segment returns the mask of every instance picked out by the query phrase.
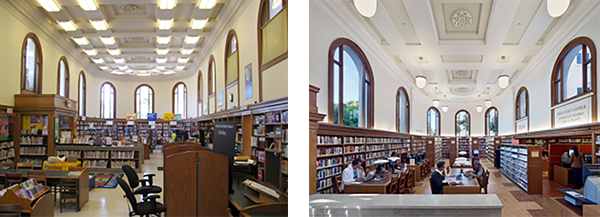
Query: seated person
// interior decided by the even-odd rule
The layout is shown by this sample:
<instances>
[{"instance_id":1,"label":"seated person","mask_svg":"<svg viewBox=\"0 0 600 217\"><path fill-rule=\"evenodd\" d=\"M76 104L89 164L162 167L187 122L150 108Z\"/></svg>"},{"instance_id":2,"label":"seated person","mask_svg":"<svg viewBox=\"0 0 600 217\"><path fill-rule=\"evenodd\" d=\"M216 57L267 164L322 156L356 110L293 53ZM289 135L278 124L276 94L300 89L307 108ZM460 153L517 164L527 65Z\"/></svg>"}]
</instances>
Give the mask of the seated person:
<instances>
[{"instance_id":1,"label":"seated person","mask_svg":"<svg viewBox=\"0 0 600 217\"><path fill-rule=\"evenodd\" d=\"M483 183L479 183L483 186L484 186L488 183L484 183L486 182L482 177L484 177L485 173L485 170L481 165L479 161L475 161L474 165L473 166L473 171L468 171L467 174L474 178L478 179L479 181L483 182Z\"/></svg>"},{"instance_id":2,"label":"seated person","mask_svg":"<svg viewBox=\"0 0 600 217\"><path fill-rule=\"evenodd\" d=\"M445 178L444 174L445 166L445 162L443 161L439 161L436 165L436 170L432 174L430 180L431 178L431 184L432 194L443 194L443 186L448 184L442 182Z\"/></svg>"},{"instance_id":3,"label":"seated person","mask_svg":"<svg viewBox=\"0 0 600 217\"><path fill-rule=\"evenodd\" d=\"M362 168L362 163L360 159L354 159L351 164L349 164L347 168L343 170L342 183L341 187L343 190L343 185L362 180L365 176L365 171L363 167Z\"/></svg>"},{"instance_id":4,"label":"seated person","mask_svg":"<svg viewBox=\"0 0 600 217\"><path fill-rule=\"evenodd\" d=\"M396 161L391 161L390 160L389 165L391 168L392 169L398 169L397 166L398 166L398 162ZM392 152L391 157L399 157L398 153L396 152Z\"/></svg>"}]
</instances>

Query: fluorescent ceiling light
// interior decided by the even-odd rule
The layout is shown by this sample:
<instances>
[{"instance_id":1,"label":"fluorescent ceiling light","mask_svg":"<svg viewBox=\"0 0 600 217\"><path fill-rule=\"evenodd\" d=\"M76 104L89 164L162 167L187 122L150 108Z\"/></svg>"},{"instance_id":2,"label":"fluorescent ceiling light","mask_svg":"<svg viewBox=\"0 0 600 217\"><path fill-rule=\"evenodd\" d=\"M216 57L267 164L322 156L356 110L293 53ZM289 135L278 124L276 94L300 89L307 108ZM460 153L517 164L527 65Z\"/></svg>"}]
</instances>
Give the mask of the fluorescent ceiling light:
<instances>
[{"instance_id":1,"label":"fluorescent ceiling light","mask_svg":"<svg viewBox=\"0 0 600 217\"><path fill-rule=\"evenodd\" d=\"M100 69L104 70L108 70L110 68L107 66L99 66Z\"/></svg>"},{"instance_id":2,"label":"fluorescent ceiling light","mask_svg":"<svg viewBox=\"0 0 600 217\"><path fill-rule=\"evenodd\" d=\"M181 54L186 55L190 55L193 51L193 49L182 49L181 52Z\"/></svg>"},{"instance_id":3,"label":"fluorescent ceiling light","mask_svg":"<svg viewBox=\"0 0 600 217\"><path fill-rule=\"evenodd\" d=\"M88 55L93 56L97 55L97 52L96 51L92 49L93 50L84 50L84 52Z\"/></svg>"},{"instance_id":4,"label":"fluorescent ceiling light","mask_svg":"<svg viewBox=\"0 0 600 217\"><path fill-rule=\"evenodd\" d=\"M158 36L157 43L160 44L168 44L170 41L170 36Z\"/></svg>"},{"instance_id":5,"label":"fluorescent ceiling light","mask_svg":"<svg viewBox=\"0 0 600 217\"><path fill-rule=\"evenodd\" d=\"M105 62L103 58L92 58L92 61L97 64L101 64Z\"/></svg>"},{"instance_id":6,"label":"fluorescent ceiling light","mask_svg":"<svg viewBox=\"0 0 600 217\"><path fill-rule=\"evenodd\" d=\"M112 45L116 43L115 39L112 37L101 37L101 41L106 45Z\"/></svg>"},{"instance_id":7,"label":"fluorescent ceiling light","mask_svg":"<svg viewBox=\"0 0 600 217\"><path fill-rule=\"evenodd\" d=\"M168 53L168 49L159 49L156 51L158 55L166 55Z\"/></svg>"},{"instance_id":8,"label":"fluorescent ceiling light","mask_svg":"<svg viewBox=\"0 0 600 217\"><path fill-rule=\"evenodd\" d=\"M176 66L176 69L178 70L182 70L186 67L184 66Z\"/></svg>"},{"instance_id":9,"label":"fluorescent ceiling light","mask_svg":"<svg viewBox=\"0 0 600 217\"><path fill-rule=\"evenodd\" d=\"M137 73L137 76L151 76L151 74L149 73Z\"/></svg>"},{"instance_id":10,"label":"fluorescent ceiling light","mask_svg":"<svg viewBox=\"0 0 600 217\"><path fill-rule=\"evenodd\" d=\"M42 6L43 8L49 12L56 12L60 11L60 7L58 6L54 0L38 0L38 1Z\"/></svg>"},{"instance_id":11,"label":"fluorescent ceiling light","mask_svg":"<svg viewBox=\"0 0 600 217\"><path fill-rule=\"evenodd\" d=\"M108 29L107 24L105 20L90 20L90 21L94 27L97 31L104 31Z\"/></svg>"},{"instance_id":12,"label":"fluorescent ceiling light","mask_svg":"<svg viewBox=\"0 0 600 217\"><path fill-rule=\"evenodd\" d=\"M160 3L159 8L162 10L170 10L174 8L174 0L161 0Z\"/></svg>"},{"instance_id":13,"label":"fluorescent ceiling light","mask_svg":"<svg viewBox=\"0 0 600 217\"><path fill-rule=\"evenodd\" d=\"M164 70L165 68L165 66L157 66L156 69L160 70Z\"/></svg>"},{"instance_id":14,"label":"fluorescent ceiling light","mask_svg":"<svg viewBox=\"0 0 600 217\"><path fill-rule=\"evenodd\" d=\"M124 65L119 65L118 67L119 69L124 71L128 69L128 67Z\"/></svg>"},{"instance_id":15,"label":"fluorescent ceiling light","mask_svg":"<svg viewBox=\"0 0 600 217\"><path fill-rule=\"evenodd\" d=\"M159 29L162 30L167 30L171 28L172 22L174 20L170 19L166 20L160 20L159 18Z\"/></svg>"},{"instance_id":16,"label":"fluorescent ceiling light","mask_svg":"<svg viewBox=\"0 0 600 217\"><path fill-rule=\"evenodd\" d=\"M124 58L113 58L113 61L116 63L120 64L124 64L125 62Z\"/></svg>"},{"instance_id":17,"label":"fluorescent ceiling light","mask_svg":"<svg viewBox=\"0 0 600 217\"><path fill-rule=\"evenodd\" d=\"M169 71L162 74L173 74L177 72L170 70L172 71Z\"/></svg>"},{"instance_id":18,"label":"fluorescent ceiling light","mask_svg":"<svg viewBox=\"0 0 600 217\"><path fill-rule=\"evenodd\" d=\"M79 45L88 45L89 43L89 41L84 37L80 37L82 38L73 38L74 41Z\"/></svg>"},{"instance_id":19,"label":"fluorescent ceiling light","mask_svg":"<svg viewBox=\"0 0 600 217\"><path fill-rule=\"evenodd\" d=\"M200 36L187 36L185 40L185 43L188 44L196 44L199 40Z\"/></svg>"},{"instance_id":20,"label":"fluorescent ceiling light","mask_svg":"<svg viewBox=\"0 0 600 217\"><path fill-rule=\"evenodd\" d=\"M206 25L207 21L206 19L201 20L193 19L192 20L192 24L191 28L194 29L201 29Z\"/></svg>"},{"instance_id":21,"label":"fluorescent ceiling light","mask_svg":"<svg viewBox=\"0 0 600 217\"><path fill-rule=\"evenodd\" d=\"M109 49L108 51L110 55L119 55L121 54L120 50L116 49Z\"/></svg>"},{"instance_id":22,"label":"fluorescent ceiling light","mask_svg":"<svg viewBox=\"0 0 600 217\"><path fill-rule=\"evenodd\" d=\"M216 3L216 0L201 0L200 4L199 5L199 9L212 9Z\"/></svg>"},{"instance_id":23,"label":"fluorescent ceiling light","mask_svg":"<svg viewBox=\"0 0 600 217\"><path fill-rule=\"evenodd\" d=\"M59 25L66 31L75 31L76 29L76 28L73 22L71 21L58 21Z\"/></svg>"},{"instance_id":24,"label":"fluorescent ceiling light","mask_svg":"<svg viewBox=\"0 0 600 217\"><path fill-rule=\"evenodd\" d=\"M177 62L180 63L186 63L190 60L189 59L188 57L183 58L185 57L182 57L178 58Z\"/></svg>"},{"instance_id":25,"label":"fluorescent ceiling light","mask_svg":"<svg viewBox=\"0 0 600 217\"><path fill-rule=\"evenodd\" d=\"M165 58L156 58L156 62L159 63L166 63L167 61L167 59Z\"/></svg>"},{"instance_id":26,"label":"fluorescent ceiling light","mask_svg":"<svg viewBox=\"0 0 600 217\"><path fill-rule=\"evenodd\" d=\"M97 6L94 0L78 0L79 3L81 7L84 11L93 11L97 10Z\"/></svg>"},{"instance_id":27,"label":"fluorescent ceiling light","mask_svg":"<svg viewBox=\"0 0 600 217\"><path fill-rule=\"evenodd\" d=\"M120 75L125 73L118 71L113 71L110 73L115 74L119 74Z\"/></svg>"}]
</instances>

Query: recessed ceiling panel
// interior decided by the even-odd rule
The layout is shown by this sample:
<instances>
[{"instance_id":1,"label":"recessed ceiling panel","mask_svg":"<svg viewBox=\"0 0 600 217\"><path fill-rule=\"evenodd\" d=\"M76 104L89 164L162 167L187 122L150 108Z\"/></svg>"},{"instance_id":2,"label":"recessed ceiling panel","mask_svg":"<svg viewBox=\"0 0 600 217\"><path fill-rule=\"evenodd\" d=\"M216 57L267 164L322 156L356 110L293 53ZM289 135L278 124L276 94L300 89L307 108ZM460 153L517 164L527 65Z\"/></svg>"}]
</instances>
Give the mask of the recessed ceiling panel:
<instances>
[{"instance_id":1,"label":"recessed ceiling panel","mask_svg":"<svg viewBox=\"0 0 600 217\"><path fill-rule=\"evenodd\" d=\"M384 5L384 9L388 12L388 14L396 27L396 28L407 45L419 45L421 44L417 35L414 27L407 12L403 1L395 0L381 0L382 4Z\"/></svg>"},{"instance_id":2,"label":"recessed ceiling panel","mask_svg":"<svg viewBox=\"0 0 600 217\"><path fill-rule=\"evenodd\" d=\"M431 5L433 12L438 37L440 41L447 40L473 40L484 41L486 35L491 9L492 0L473 0L469 1L463 0L431 0Z\"/></svg>"},{"instance_id":3,"label":"recessed ceiling panel","mask_svg":"<svg viewBox=\"0 0 600 217\"><path fill-rule=\"evenodd\" d=\"M534 16L537 12L541 5L542 0L524 0L520 2L519 7L511 25L508 31L505 39L503 45L518 45L521 39L525 33Z\"/></svg>"},{"instance_id":4,"label":"recessed ceiling panel","mask_svg":"<svg viewBox=\"0 0 600 217\"><path fill-rule=\"evenodd\" d=\"M477 74L478 70L470 69L472 70L466 70L463 69L459 70L447 70L448 78L448 83L451 84L475 84L476 82Z\"/></svg>"},{"instance_id":5,"label":"recessed ceiling panel","mask_svg":"<svg viewBox=\"0 0 600 217\"><path fill-rule=\"evenodd\" d=\"M481 63L483 59L483 55L441 55L442 62L445 63Z\"/></svg>"}]
</instances>

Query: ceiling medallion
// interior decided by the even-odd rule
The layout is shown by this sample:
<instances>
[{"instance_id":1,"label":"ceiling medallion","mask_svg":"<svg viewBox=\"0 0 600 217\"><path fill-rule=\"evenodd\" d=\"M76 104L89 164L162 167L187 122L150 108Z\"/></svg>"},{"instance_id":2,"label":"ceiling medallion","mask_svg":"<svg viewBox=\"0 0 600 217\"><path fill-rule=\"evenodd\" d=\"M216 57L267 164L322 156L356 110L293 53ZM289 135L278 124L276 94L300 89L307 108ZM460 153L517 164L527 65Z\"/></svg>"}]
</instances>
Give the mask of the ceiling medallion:
<instances>
[{"instance_id":1,"label":"ceiling medallion","mask_svg":"<svg viewBox=\"0 0 600 217\"><path fill-rule=\"evenodd\" d=\"M469 72L465 70L460 70L456 71L456 73L455 78L462 79L468 78L467 79L471 77Z\"/></svg>"},{"instance_id":2,"label":"ceiling medallion","mask_svg":"<svg viewBox=\"0 0 600 217\"><path fill-rule=\"evenodd\" d=\"M457 10L452 16L452 22L454 26L460 29L468 28L471 25L472 21L472 17L470 13L468 11L464 10Z\"/></svg>"},{"instance_id":3,"label":"ceiling medallion","mask_svg":"<svg viewBox=\"0 0 600 217\"><path fill-rule=\"evenodd\" d=\"M126 4L128 5L124 5L120 7L121 11L121 12L128 13L136 13L140 10L140 6L138 5L130 4Z\"/></svg>"}]
</instances>

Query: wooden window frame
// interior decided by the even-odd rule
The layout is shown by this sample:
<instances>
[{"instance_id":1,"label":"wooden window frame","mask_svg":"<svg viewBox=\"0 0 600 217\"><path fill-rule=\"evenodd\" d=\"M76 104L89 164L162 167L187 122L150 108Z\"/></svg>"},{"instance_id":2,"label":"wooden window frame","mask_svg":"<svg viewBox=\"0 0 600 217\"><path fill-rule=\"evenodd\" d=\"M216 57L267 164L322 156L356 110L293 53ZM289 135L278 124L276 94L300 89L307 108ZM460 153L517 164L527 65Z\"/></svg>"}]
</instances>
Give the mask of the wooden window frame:
<instances>
[{"instance_id":1,"label":"wooden window frame","mask_svg":"<svg viewBox=\"0 0 600 217\"><path fill-rule=\"evenodd\" d=\"M493 109L496 110L496 123L496 134L492 136L498 136L499 122L499 113L497 108L493 106L492 106L488 108L484 114L485 130L485 135L487 136L491 136L489 135L488 124L488 116L489 112Z\"/></svg>"},{"instance_id":2,"label":"wooden window frame","mask_svg":"<svg viewBox=\"0 0 600 217\"><path fill-rule=\"evenodd\" d=\"M78 101L80 101L77 103L83 103L83 107L82 105L83 110L82 112L80 111L77 112L81 115L86 116L86 96L87 92L86 87L86 79L85 74L83 70L81 70L78 77ZM81 89L82 89L79 85L81 85L82 83L84 94L83 92L83 96L81 96ZM79 110L80 107L78 107L78 111ZM80 81L83 80L83 83Z\"/></svg>"},{"instance_id":3,"label":"wooden window frame","mask_svg":"<svg viewBox=\"0 0 600 217\"><path fill-rule=\"evenodd\" d=\"M400 93L403 92L405 97L407 113L408 117L406 121L406 134L409 134L410 132L410 103L408 93L404 87L399 87L396 94L396 132L400 132L401 127L400 126L399 114L400 108L399 101Z\"/></svg>"},{"instance_id":4,"label":"wooden window frame","mask_svg":"<svg viewBox=\"0 0 600 217\"><path fill-rule=\"evenodd\" d=\"M365 75L365 77L369 76L369 89L365 90L365 82L362 82L363 86L363 92L368 91L369 96L364 95L365 102L365 106L363 106L363 111L361 111L363 119L367 117L367 122L365 122L365 128L373 128L374 122L374 78L372 69L368 59L360 47L351 40L346 38L339 38L331 43L328 56L328 104L328 123L334 123L334 119L333 115L334 109L333 97L334 91L333 89L334 85L333 78L334 74L334 64L338 63L334 59L335 50L341 47L346 46L350 47L358 56L361 60L363 64ZM338 112L339 118L339 125L343 125L343 109L341 108L343 104L343 67L340 66L339 74L340 72L339 83L339 98L340 112ZM367 106L368 114L366 114L364 110ZM340 50L340 55L343 55L343 50ZM343 66L343 59L339 64Z\"/></svg>"},{"instance_id":5,"label":"wooden window frame","mask_svg":"<svg viewBox=\"0 0 600 217\"><path fill-rule=\"evenodd\" d=\"M515 98L515 133L517 133L517 122L523 119L523 118L527 118L527 131L529 131L529 124L530 120L529 115L529 98L528 89L524 86L519 89ZM520 113L520 109L522 105L520 105L520 98L521 94L524 90L525 92L525 116L521 117Z\"/></svg>"},{"instance_id":6,"label":"wooden window frame","mask_svg":"<svg viewBox=\"0 0 600 217\"><path fill-rule=\"evenodd\" d=\"M25 37L22 45L21 68L21 94L42 94L42 85L43 81L42 77L43 73L43 55L42 51L41 44L38 37L33 33L28 33ZM25 76L26 70L25 63L27 47L27 41L31 38L34 43L36 47L35 66L36 68L34 74L34 90L32 91L26 90L26 74Z\"/></svg>"},{"instance_id":7,"label":"wooden window frame","mask_svg":"<svg viewBox=\"0 0 600 217\"><path fill-rule=\"evenodd\" d=\"M69 98L70 96L69 92L70 88L69 89L70 81L70 73L68 63L68 61L65 56L62 56L59 60L57 72L57 78L58 76L57 83L57 95L60 95L60 88L61 82L62 82L60 78L61 62L64 62L65 68L65 92L65 96L63 97Z\"/></svg>"},{"instance_id":8,"label":"wooden window frame","mask_svg":"<svg viewBox=\"0 0 600 217\"><path fill-rule=\"evenodd\" d=\"M460 109L462 110L458 110L455 114L455 125L454 123L455 129L455 136L458 137L459 137L458 133L457 120L458 114L461 112L466 112L469 121L468 122L469 126L468 127L468 135L466 136L470 137L471 135L471 117L470 113L466 110L464 109Z\"/></svg>"},{"instance_id":9,"label":"wooden window frame","mask_svg":"<svg viewBox=\"0 0 600 217\"><path fill-rule=\"evenodd\" d=\"M103 88L105 84L108 84L113 88L114 92L114 96L113 113L113 117L111 118L105 118L108 119L116 119L117 115L116 113L117 103L117 91L115 85L110 82L105 82L101 85L100 92L100 117L103 118L102 99L102 86Z\"/></svg>"},{"instance_id":10,"label":"wooden window frame","mask_svg":"<svg viewBox=\"0 0 600 217\"><path fill-rule=\"evenodd\" d=\"M198 112L198 116L202 116L203 114L203 107L204 107L203 103L202 86L202 74L201 70L199 70L198 75L198 88L197 99L197 103L200 105L199 108L196 109L200 110Z\"/></svg>"},{"instance_id":11,"label":"wooden window frame","mask_svg":"<svg viewBox=\"0 0 600 217\"><path fill-rule=\"evenodd\" d=\"M214 103L215 111L216 113L217 111L217 106L216 91L217 93L216 84L216 64L215 60L214 55L211 55L209 59L208 72L208 98L214 97L215 105Z\"/></svg>"},{"instance_id":12,"label":"wooden window frame","mask_svg":"<svg viewBox=\"0 0 600 217\"><path fill-rule=\"evenodd\" d=\"M240 68L239 59L239 39L235 31L236 30L231 29L228 34L226 42L225 51L224 77L225 77L224 82L225 89L224 92L224 97L228 99L227 90L228 89L237 84L238 86L238 91L237 98L238 96L237 105L238 108L240 105L240 99L239 74L239 66ZM228 58L233 55L237 55L237 76L236 80L231 82L232 83L227 84L227 79L228 79L227 75L228 69ZM236 43L236 51L232 53L230 47L231 49L231 42L233 37L235 37ZM224 104L226 110L227 108L227 104L229 100L224 99L225 103Z\"/></svg>"},{"instance_id":13,"label":"wooden window frame","mask_svg":"<svg viewBox=\"0 0 600 217\"><path fill-rule=\"evenodd\" d=\"M441 114L439 110L436 107L432 106L427 110L426 117L426 125L427 129L426 132L428 137L429 135L429 124L430 126L429 117L429 111L433 109L434 110L437 112L438 116L438 124L437 122L438 135L432 135L435 136L440 136L441 134Z\"/></svg>"},{"instance_id":14,"label":"wooden window frame","mask_svg":"<svg viewBox=\"0 0 600 217\"><path fill-rule=\"evenodd\" d=\"M138 114L137 113L137 108L138 104L137 99L137 90L144 86L150 87L149 88L152 92L151 102L152 104L152 109L150 113L154 113L155 111L155 97L156 93L152 87L148 84L142 84L138 86L137 86L134 91L134 113Z\"/></svg>"},{"instance_id":15,"label":"wooden window frame","mask_svg":"<svg viewBox=\"0 0 600 217\"><path fill-rule=\"evenodd\" d=\"M269 7L269 0L261 0L260 2L258 14L257 29L258 51L259 82L258 87L259 85L259 102L263 102L262 85L262 72L267 69L275 65L284 60L289 56L287 51L274 59L262 65L262 55L263 51L262 44L262 29L266 23L270 20ZM287 0L282 0L282 8L280 12L285 10L287 7Z\"/></svg>"},{"instance_id":16,"label":"wooden window frame","mask_svg":"<svg viewBox=\"0 0 600 217\"><path fill-rule=\"evenodd\" d=\"M555 62L551 78L551 107L555 107L561 105L566 104L586 94L592 93L591 98L591 107L592 123L597 121L597 106L596 85L597 81L596 77L597 67L596 48L593 40L587 37L579 37L570 41L561 51ZM565 73L562 69L564 59L569 52L578 45L582 45L582 84L583 92L574 96L565 99L565 77ZM591 74L591 90L587 91L587 64L590 64L592 73ZM551 109L551 126L553 129L555 124L554 115L555 109ZM590 49L591 58L587 60L587 55L586 48Z\"/></svg>"},{"instance_id":17,"label":"wooden window frame","mask_svg":"<svg viewBox=\"0 0 600 217\"><path fill-rule=\"evenodd\" d=\"M175 107L175 91L180 84L182 84L184 87L185 94L184 101L184 113L186 114L181 114L187 118L188 118L187 112L188 114L187 103L188 97L187 90L187 86L184 82L180 81L173 86L172 93L172 110L173 114L176 114Z\"/></svg>"}]
</instances>

